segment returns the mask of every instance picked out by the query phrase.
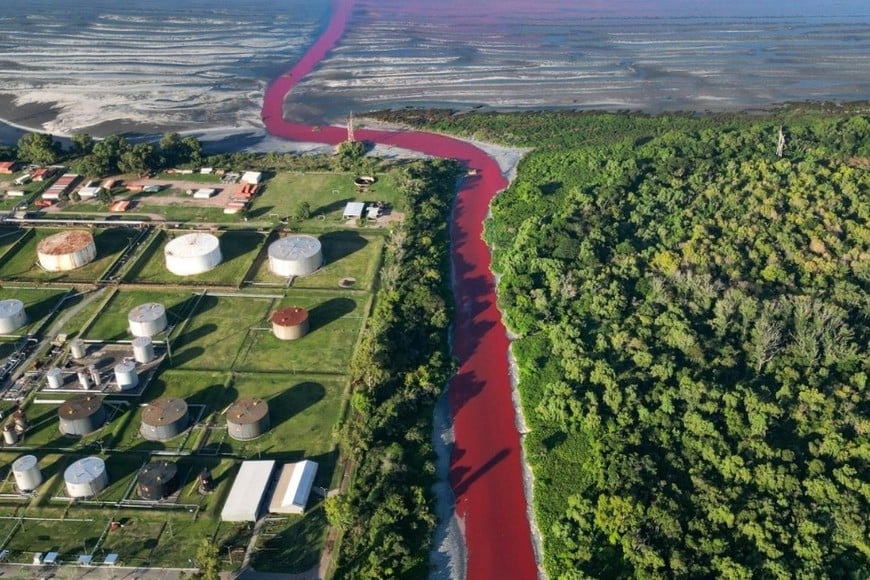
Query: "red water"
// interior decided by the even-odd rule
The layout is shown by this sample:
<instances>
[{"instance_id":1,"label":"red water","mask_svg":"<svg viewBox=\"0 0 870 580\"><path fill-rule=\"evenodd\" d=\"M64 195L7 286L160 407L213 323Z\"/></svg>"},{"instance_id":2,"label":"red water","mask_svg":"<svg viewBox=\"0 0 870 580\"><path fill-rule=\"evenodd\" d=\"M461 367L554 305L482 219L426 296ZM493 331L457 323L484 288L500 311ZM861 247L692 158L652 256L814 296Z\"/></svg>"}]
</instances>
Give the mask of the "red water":
<instances>
[{"instance_id":1,"label":"red water","mask_svg":"<svg viewBox=\"0 0 870 580\"><path fill-rule=\"evenodd\" d=\"M455 138L413 131L389 131L357 129L354 136L360 140L395 146L439 157L456 159L478 173L464 180L458 192L451 229L456 311L453 348L461 367L450 385L449 400L453 417L455 444L451 458L449 479L456 496L456 513L464 521L467 552L467 577L471 579L516 579L535 578L537 573L523 487L520 443L511 396L507 352L509 343L496 306L494 281L490 271L490 253L481 236L490 201L507 183L495 161L479 148ZM352 14L353 0L334 0L327 28L289 73L282 75L269 86L264 97L263 120L268 133L291 140L337 144L347 137L343 127L315 127L283 121L282 108L285 95L324 58L340 38Z\"/></svg>"}]
</instances>

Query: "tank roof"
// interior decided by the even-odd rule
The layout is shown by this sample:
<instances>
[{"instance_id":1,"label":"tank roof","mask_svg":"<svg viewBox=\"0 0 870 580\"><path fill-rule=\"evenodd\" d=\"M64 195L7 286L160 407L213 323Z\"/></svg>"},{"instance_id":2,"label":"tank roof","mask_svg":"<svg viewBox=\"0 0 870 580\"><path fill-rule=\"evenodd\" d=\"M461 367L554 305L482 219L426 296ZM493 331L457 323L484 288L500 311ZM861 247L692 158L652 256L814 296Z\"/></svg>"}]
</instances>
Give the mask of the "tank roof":
<instances>
[{"instance_id":1,"label":"tank roof","mask_svg":"<svg viewBox=\"0 0 870 580\"><path fill-rule=\"evenodd\" d=\"M268 413L268 405L264 400L257 398L248 398L239 400L230 407L227 412L227 420L232 423L237 424L251 424L261 421Z\"/></svg>"},{"instance_id":2,"label":"tank roof","mask_svg":"<svg viewBox=\"0 0 870 580\"><path fill-rule=\"evenodd\" d=\"M295 306L291 306L277 311L272 315L271 320L274 324L281 326L296 326L306 321L309 317L309 313L307 309Z\"/></svg>"},{"instance_id":3,"label":"tank roof","mask_svg":"<svg viewBox=\"0 0 870 580\"><path fill-rule=\"evenodd\" d=\"M17 314L24 309L24 303L18 299L13 298L9 299L0 300L0 316L5 316Z\"/></svg>"},{"instance_id":4,"label":"tank roof","mask_svg":"<svg viewBox=\"0 0 870 580\"><path fill-rule=\"evenodd\" d=\"M151 426L160 426L172 424L183 418L188 412L188 405L183 399L167 397L158 399L146 406L142 413L142 422Z\"/></svg>"},{"instance_id":5,"label":"tank roof","mask_svg":"<svg viewBox=\"0 0 870 580\"><path fill-rule=\"evenodd\" d=\"M219 248L219 240L216 236L206 233L190 233L178 237L168 242L164 249L165 255L184 258L191 257L198 257L206 255Z\"/></svg>"},{"instance_id":6,"label":"tank roof","mask_svg":"<svg viewBox=\"0 0 870 580\"><path fill-rule=\"evenodd\" d=\"M124 361L115 365L114 370L116 372L121 372L121 373L133 371L135 368L135 362Z\"/></svg>"},{"instance_id":7,"label":"tank roof","mask_svg":"<svg viewBox=\"0 0 870 580\"><path fill-rule=\"evenodd\" d=\"M61 418L66 419L75 420L93 416L102 408L102 402L99 396L91 395L78 395L64 402L59 409L59 414Z\"/></svg>"},{"instance_id":8,"label":"tank roof","mask_svg":"<svg viewBox=\"0 0 870 580\"><path fill-rule=\"evenodd\" d=\"M94 243L93 235L89 231L75 230L71 230L57 233L47 237L39 242L37 249L38 253L48 255L61 255L75 252Z\"/></svg>"},{"instance_id":9,"label":"tank roof","mask_svg":"<svg viewBox=\"0 0 870 580\"><path fill-rule=\"evenodd\" d=\"M75 462L66 469L64 475L64 480L69 483L74 484L90 483L94 481L102 475L105 471L105 464L103 460L98 457L93 456L83 458Z\"/></svg>"},{"instance_id":10,"label":"tank roof","mask_svg":"<svg viewBox=\"0 0 870 580\"><path fill-rule=\"evenodd\" d=\"M136 322L151 322L157 320L166 315L166 309L161 303L151 302L137 306L131 310L128 315L128 320Z\"/></svg>"},{"instance_id":11,"label":"tank roof","mask_svg":"<svg viewBox=\"0 0 870 580\"><path fill-rule=\"evenodd\" d=\"M150 486L157 484L164 483L173 479L177 473L177 465L173 462L162 460L148 463L141 471L138 478L138 483L142 485Z\"/></svg>"},{"instance_id":12,"label":"tank roof","mask_svg":"<svg viewBox=\"0 0 870 580\"><path fill-rule=\"evenodd\" d=\"M14 461L12 465L12 471L23 471L28 470L32 468L38 464L38 459L33 455L23 455Z\"/></svg>"},{"instance_id":13,"label":"tank roof","mask_svg":"<svg viewBox=\"0 0 870 580\"><path fill-rule=\"evenodd\" d=\"M272 258L282 260L292 260L306 259L316 255L321 251L321 242L313 236L299 234L301 235L291 235L277 240L271 244L268 249L268 255Z\"/></svg>"}]
</instances>

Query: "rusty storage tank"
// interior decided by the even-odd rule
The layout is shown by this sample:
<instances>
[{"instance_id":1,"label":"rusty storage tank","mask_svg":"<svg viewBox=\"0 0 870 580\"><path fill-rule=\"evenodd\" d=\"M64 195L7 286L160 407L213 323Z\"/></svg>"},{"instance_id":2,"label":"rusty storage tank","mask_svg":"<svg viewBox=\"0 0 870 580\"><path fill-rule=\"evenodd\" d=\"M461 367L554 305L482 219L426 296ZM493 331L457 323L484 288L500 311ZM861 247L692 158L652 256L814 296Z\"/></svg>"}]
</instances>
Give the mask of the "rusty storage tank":
<instances>
[{"instance_id":1,"label":"rusty storage tank","mask_svg":"<svg viewBox=\"0 0 870 580\"><path fill-rule=\"evenodd\" d=\"M101 398L95 395L78 395L62 403L58 410L59 422L59 428L62 434L79 436L89 434L101 428L106 421L107 417Z\"/></svg>"},{"instance_id":2,"label":"rusty storage tank","mask_svg":"<svg viewBox=\"0 0 870 580\"><path fill-rule=\"evenodd\" d=\"M5 299L0 301L0 334L10 334L22 327L27 323L27 316L24 303L20 300L16 299Z\"/></svg>"},{"instance_id":3,"label":"rusty storage tank","mask_svg":"<svg viewBox=\"0 0 870 580\"><path fill-rule=\"evenodd\" d=\"M94 496L107 487L109 482L108 475L104 461L98 457L92 456L80 459L69 466L64 473L67 495L73 498L84 498Z\"/></svg>"},{"instance_id":4,"label":"rusty storage tank","mask_svg":"<svg viewBox=\"0 0 870 580\"><path fill-rule=\"evenodd\" d=\"M114 370L115 378L119 388L123 391L130 390L138 386L139 380L134 362L125 361L115 365Z\"/></svg>"},{"instance_id":5,"label":"rusty storage tank","mask_svg":"<svg viewBox=\"0 0 870 580\"><path fill-rule=\"evenodd\" d=\"M63 377L61 369L56 367L48 370L46 373L47 386L51 389L57 389L62 387L63 383Z\"/></svg>"},{"instance_id":6,"label":"rusty storage tank","mask_svg":"<svg viewBox=\"0 0 870 580\"><path fill-rule=\"evenodd\" d=\"M10 421L4 425L3 430L3 437L5 445L14 445L18 443L20 439L20 434L16 431L14 423Z\"/></svg>"},{"instance_id":7,"label":"rusty storage tank","mask_svg":"<svg viewBox=\"0 0 870 580\"><path fill-rule=\"evenodd\" d=\"M12 464L12 470L16 485L20 491L27 492L35 490L43 481L43 477L38 465L38 461L36 457L32 455L24 455L15 460Z\"/></svg>"},{"instance_id":8,"label":"rusty storage tank","mask_svg":"<svg viewBox=\"0 0 870 580\"><path fill-rule=\"evenodd\" d=\"M169 496L178 488L177 475L177 467L175 463L167 461L155 461L149 463L140 471L137 482L137 494L141 499L155 501L160 500Z\"/></svg>"},{"instance_id":9,"label":"rusty storage tank","mask_svg":"<svg viewBox=\"0 0 870 580\"><path fill-rule=\"evenodd\" d=\"M270 244L268 250L269 268L272 273L284 277L308 275L316 271L323 263L321 242L313 236L297 234L299 235L291 235L281 238Z\"/></svg>"},{"instance_id":10,"label":"rusty storage tank","mask_svg":"<svg viewBox=\"0 0 870 580\"><path fill-rule=\"evenodd\" d=\"M187 403L183 399L167 397L158 399L146 406L142 413L140 433L144 439L155 441L165 441L173 438L181 434L188 428L190 421Z\"/></svg>"},{"instance_id":11,"label":"rusty storage tank","mask_svg":"<svg viewBox=\"0 0 870 580\"><path fill-rule=\"evenodd\" d=\"M133 354L134 360L138 363L144 364L152 361L155 357L154 347L152 338L148 336L139 336L132 340Z\"/></svg>"},{"instance_id":12,"label":"rusty storage tank","mask_svg":"<svg viewBox=\"0 0 870 580\"><path fill-rule=\"evenodd\" d=\"M176 275L185 276L199 274L211 270L221 263L222 257L219 240L215 235L204 233L190 233L176 238L167 243L164 249L165 263L167 270Z\"/></svg>"},{"instance_id":13,"label":"rusty storage tank","mask_svg":"<svg viewBox=\"0 0 870 580\"><path fill-rule=\"evenodd\" d=\"M161 303L151 302L137 306L129 311L128 316L129 331L135 337L152 337L166 329L168 323L166 309Z\"/></svg>"},{"instance_id":14,"label":"rusty storage tank","mask_svg":"<svg viewBox=\"0 0 870 580\"><path fill-rule=\"evenodd\" d=\"M294 306L293 306L276 311L271 318L273 334L280 340L294 340L303 337L309 331L309 313L305 308Z\"/></svg>"},{"instance_id":15,"label":"rusty storage tank","mask_svg":"<svg viewBox=\"0 0 870 580\"><path fill-rule=\"evenodd\" d=\"M268 404L264 400L257 398L247 398L239 400L230 407L227 412L227 421L228 433L233 439L245 441L257 438L267 432L270 427Z\"/></svg>"},{"instance_id":16,"label":"rusty storage tank","mask_svg":"<svg viewBox=\"0 0 870 580\"><path fill-rule=\"evenodd\" d=\"M73 270L89 263L94 260L97 254L94 238L90 232L79 230L70 230L51 235L41 240L37 246L37 255L40 266L45 270L52 272Z\"/></svg>"}]
</instances>

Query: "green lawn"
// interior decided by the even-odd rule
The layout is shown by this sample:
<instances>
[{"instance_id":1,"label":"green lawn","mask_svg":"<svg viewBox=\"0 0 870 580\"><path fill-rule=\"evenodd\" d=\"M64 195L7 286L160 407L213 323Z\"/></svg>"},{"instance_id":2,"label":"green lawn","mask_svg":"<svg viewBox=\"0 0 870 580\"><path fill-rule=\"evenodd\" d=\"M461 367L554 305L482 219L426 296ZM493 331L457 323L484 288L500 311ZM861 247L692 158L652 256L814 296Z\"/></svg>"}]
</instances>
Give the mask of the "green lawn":
<instances>
[{"instance_id":1,"label":"green lawn","mask_svg":"<svg viewBox=\"0 0 870 580\"><path fill-rule=\"evenodd\" d=\"M113 228L93 230L98 257L92 262L75 270L64 272L46 272L38 266L36 249L39 242L46 237L64 230L48 228L38 228L30 239L11 256L4 257L0 270L0 279L37 281L46 282L95 282L109 268L137 234L136 230L124 228Z\"/></svg>"},{"instance_id":2,"label":"green lawn","mask_svg":"<svg viewBox=\"0 0 870 580\"><path fill-rule=\"evenodd\" d=\"M146 290L121 290L114 293L105 304L100 313L89 327L83 332L83 338L99 340L129 340L133 338L128 332L128 315L130 310L139 305L150 302L158 302L166 308L168 321L170 325L178 324L188 316L191 309L198 299L197 294L182 291Z\"/></svg>"},{"instance_id":3,"label":"green lawn","mask_svg":"<svg viewBox=\"0 0 870 580\"><path fill-rule=\"evenodd\" d=\"M219 233L221 251L223 256L222 263L210 271L200 274L188 276L178 276L168 271L165 266L164 247L175 235L181 235L190 232L173 232L172 236L165 232L161 232L159 241L150 245L141 255L125 276L125 281L136 283L239 286L251 266L266 235L257 231L241 230Z\"/></svg>"},{"instance_id":4,"label":"green lawn","mask_svg":"<svg viewBox=\"0 0 870 580\"><path fill-rule=\"evenodd\" d=\"M271 331L271 323L262 325L263 329L251 332L236 360L235 369L244 371L346 373L347 369L362 323L367 295L345 293L291 291L270 313L280 308L291 306L300 306L309 309L309 333L297 340L285 341L275 338Z\"/></svg>"},{"instance_id":5,"label":"green lawn","mask_svg":"<svg viewBox=\"0 0 870 580\"><path fill-rule=\"evenodd\" d=\"M318 566L326 534L327 524L321 499L311 496L306 516L290 515L287 519L266 523L258 540L252 560L252 567L261 572L288 573L301 573Z\"/></svg>"},{"instance_id":6,"label":"green lawn","mask_svg":"<svg viewBox=\"0 0 870 580\"><path fill-rule=\"evenodd\" d=\"M30 289L5 287L0 289L0 300L16 298L24 303L29 323L14 332L18 335L24 335L32 332L39 326L41 322L55 307L62 296L66 294L66 290L54 289Z\"/></svg>"},{"instance_id":7,"label":"green lawn","mask_svg":"<svg viewBox=\"0 0 870 580\"><path fill-rule=\"evenodd\" d=\"M4 263L11 255L7 257L5 254L10 251L13 245L24 236L31 232L32 230L20 228L0 228L0 263Z\"/></svg>"}]
</instances>

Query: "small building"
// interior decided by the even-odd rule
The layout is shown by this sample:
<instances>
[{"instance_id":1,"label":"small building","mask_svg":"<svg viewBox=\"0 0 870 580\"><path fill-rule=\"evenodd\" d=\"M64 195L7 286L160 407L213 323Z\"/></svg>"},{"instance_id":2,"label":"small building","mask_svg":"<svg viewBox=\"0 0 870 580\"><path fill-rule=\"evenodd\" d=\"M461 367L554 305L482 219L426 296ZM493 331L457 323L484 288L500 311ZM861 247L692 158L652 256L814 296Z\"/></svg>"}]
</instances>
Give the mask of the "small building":
<instances>
[{"instance_id":1,"label":"small building","mask_svg":"<svg viewBox=\"0 0 870 580\"><path fill-rule=\"evenodd\" d=\"M217 194L217 188L202 188L196 190L193 194L193 199L209 199Z\"/></svg>"},{"instance_id":2,"label":"small building","mask_svg":"<svg viewBox=\"0 0 870 580\"><path fill-rule=\"evenodd\" d=\"M97 197L102 191L102 187L98 186L87 186L79 188L78 192L81 199L91 199Z\"/></svg>"},{"instance_id":3,"label":"small building","mask_svg":"<svg viewBox=\"0 0 870 580\"><path fill-rule=\"evenodd\" d=\"M262 180L262 172L246 171L241 177L241 182L254 185L259 184Z\"/></svg>"},{"instance_id":4,"label":"small building","mask_svg":"<svg viewBox=\"0 0 870 580\"><path fill-rule=\"evenodd\" d=\"M284 465L281 472L269 506L269 513L290 514L303 514L307 503L318 468L318 463L308 460Z\"/></svg>"},{"instance_id":5,"label":"small building","mask_svg":"<svg viewBox=\"0 0 870 580\"><path fill-rule=\"evenodd\" d=\"M0 174L12 174L16 172L20 162L14 161L2 161L0 164Z\"/></svg>"},{"instance_id":6,"label":"small building","mask_svg":"<svg viewBox=\"0 0 870 580\"><path fill-rule=\"evenodd\" d=\"M343 219L347 220L352 219L361 219L365 211L366 204L363 202L348 202L345 208L343 215Z\"/></svg>"},{"instance_id":7,"label":"small building","mask_svg":"<svg viewBox=\"0 0 870 580\"><path fill-rule=\"evenodd\" d=\"M256 521L260 513L265 495L270 483L275 464L275 460L261 460L257 461L243 461L223 508L221 514L221 520L231 522Z\"/></svg>"}]
</instances>

